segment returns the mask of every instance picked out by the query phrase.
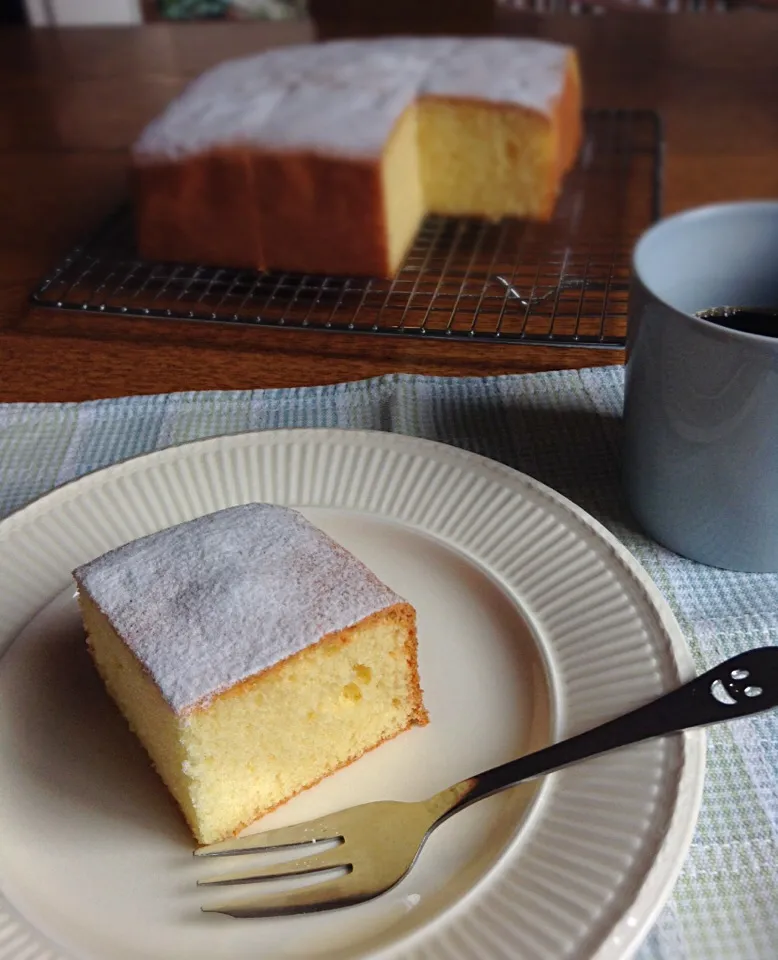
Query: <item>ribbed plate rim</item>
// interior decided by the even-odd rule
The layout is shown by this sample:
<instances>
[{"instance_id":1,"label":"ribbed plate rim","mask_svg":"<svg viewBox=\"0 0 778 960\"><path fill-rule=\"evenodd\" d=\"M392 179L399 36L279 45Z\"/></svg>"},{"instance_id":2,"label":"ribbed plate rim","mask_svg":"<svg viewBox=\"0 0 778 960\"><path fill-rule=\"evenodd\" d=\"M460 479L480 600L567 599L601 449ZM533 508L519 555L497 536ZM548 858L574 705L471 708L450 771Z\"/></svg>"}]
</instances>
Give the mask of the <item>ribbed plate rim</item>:
<instances>
[{"instance_id":1,"label":"ribbed plate rim","mask_svg":"<svg viewBox=\"0 0 778 960\"><path fill-rule=\"evenodd\" d=\"M667 644L667 653L680 681L694 675L693 659L672 611L645 570L620 541L587 512L546 485L497 461L438 441L378 431L304 427L273 430L229 433L168 446L159 450L130 457L74 479L42 495L0 521L0 551L11 534L54 511L65 508L69 500L128 475L141 475L169 458L176 459L247 444L262 447L307 443L392 449L444 462L449 466L484 473L516 490L530 491L535 498L566 514L605 548L612 561L632 581L647 602L658 628ZM653 864L645 871L630 902L626 903L607 934L590 954L591 960L623 960L635 951L669 896L688 849L696 823L701 800L705 765L705 734L698 730L683 734L676 793ZM16 954L6 953L4 946L12 949L17 929L25 957L65 958L65 954L34 927L0 893L0 929L5 935L0 943L0 957L12 959ZM436 921L380 952L381 958L398 958L417 947ZM37 955L26 952L33 943L40 947ZM41 606L36 602L26 621L32 618ZM4 589L0 583L0 602Z\"/></svg>"}]
</instances>

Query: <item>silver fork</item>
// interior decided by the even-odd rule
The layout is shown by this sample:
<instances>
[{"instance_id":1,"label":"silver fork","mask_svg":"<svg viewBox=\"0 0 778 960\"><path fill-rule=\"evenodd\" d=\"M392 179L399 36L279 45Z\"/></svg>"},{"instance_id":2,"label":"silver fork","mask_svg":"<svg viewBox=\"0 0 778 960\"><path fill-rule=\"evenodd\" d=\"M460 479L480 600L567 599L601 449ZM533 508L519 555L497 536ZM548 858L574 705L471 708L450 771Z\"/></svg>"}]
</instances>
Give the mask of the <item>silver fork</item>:
<instances>
[{"instance_id":1,"label":"silver fork","mask_svg":"<svg viewBox=\"0 0 778 960\"><path fill-rule=\"evenodd\" d=\"M264 917L326 910L365 902L391 889L408 873L430 833L456 812L480 800L519 783L600 754L649 739L757 713L778 706L778 647L762 647L731 658L694 680L649 703L589 731L461 781L426 800L415 802L381 801L356 806L314 820L241 838L235 838L196 849L196 857L216 857L283 849L300 845L310 848L323 841L340 841L336 847L284 863L230 873L198 882L202 886L241 884L302 876L340 868L347 871L346 875L289 891L237 899L202 909L241 918Z\"/></svg>"}]
</instances>

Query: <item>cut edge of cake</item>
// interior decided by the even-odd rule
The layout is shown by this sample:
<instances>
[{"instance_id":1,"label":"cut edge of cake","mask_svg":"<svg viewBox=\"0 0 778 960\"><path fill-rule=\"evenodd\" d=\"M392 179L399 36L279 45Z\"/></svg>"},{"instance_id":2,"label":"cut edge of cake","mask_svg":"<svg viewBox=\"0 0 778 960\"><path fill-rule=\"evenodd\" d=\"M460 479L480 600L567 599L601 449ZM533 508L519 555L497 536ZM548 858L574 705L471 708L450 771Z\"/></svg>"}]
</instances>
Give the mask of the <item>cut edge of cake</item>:
<instances>
[{"instance_id":1,"label":"cut edge of cake","mask_svg":"<svg viewBox=\"0 0 778 960\"><path fill-rule=\"evenodd\" d=\"M418 671L418 649L415 608L396 596L386 606L341 629L324 634L317 641L241 680L177 709L165 697L154 675L124 640L107 610L102 609L84 583L83 571L88 564L74 572L89 652L108 692L144 749L201 844L226 838L398 734L428 722Z\"/></svg>"},{"instance_id":2,"label":"cut edge of cake","mask_svg":"<svg viewBox=\"0 0 778 960\"><path fill-rule=\"evenodd\" d=\"M409 604L398 604L342 631L324 637L318 643L211 698L178 714L166 703L153 679L111 626L109 619L87 595L79 595L79 601L88 633L87 646L93 662L109 694L145 751L157 773L177 803L198 842L209 843L237 834L247 826L339 770L348 766L372 750L416 726L425 726L429 720L418 675L415 613ZM389 726L380 738L369 738L369 742L301 782L273 803L246 805L239 820L230 819L229 828L205 829L197 808L195 784L198 778L188 776L187 765L192 760L186 749L186 731L197 727L197 718L211 711L219 712L219 705L249 693L265 682L320 655L328 657L328 650L348 643L348 635L370 625L370 621L382 617L402 619L408 628L404 652L409 684L408 708L402 722ZM123 681L116 683L117 667L124 675ZM159 734L160 723L168 727L162 739ZM128 701L128 683L135 691ZM358 687L356 679L348 681ZM171 755L173 745L179 749Z\"/></svg>"}]
</instances>

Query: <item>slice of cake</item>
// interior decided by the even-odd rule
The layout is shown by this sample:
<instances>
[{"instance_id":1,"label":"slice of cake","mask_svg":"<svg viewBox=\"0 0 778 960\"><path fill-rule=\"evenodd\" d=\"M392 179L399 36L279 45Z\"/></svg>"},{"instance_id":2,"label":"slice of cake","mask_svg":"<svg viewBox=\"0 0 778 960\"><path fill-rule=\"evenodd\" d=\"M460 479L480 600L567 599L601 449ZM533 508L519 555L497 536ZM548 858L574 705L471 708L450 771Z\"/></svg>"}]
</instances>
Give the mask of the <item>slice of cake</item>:
<instances>
[{"instance_id":1,"label":"slice of cake","mask_svg":"<svg viewBox=\"0 0 778 960\"><path fill-rule=\"evenodd\" d=\"M107 689L147 751L157 771L180 806L197 840L204 844L223 839L382 742L427 719L418 679L415 611L348 552L292 509L264 504L253 504L220 511L126 544L74 571L89 649Z\"/></svg>"},{"instance_id":2,"label":"slice of cake","mask_svg":"<svg viewBox=\"0 0 778 960\"><path fill-rule=\"evenodd\" d=\"M549 219L565 174L574 163L581 139L581 85L576 51L561 44L527 38L392 38L338 41L277 49L221 64L197 78L142 134L132 149L138 240L142 255L149 259L190 261L208 265L262 268L308 273L396 275L425 214Z\"/></svg>"}]
</instances>

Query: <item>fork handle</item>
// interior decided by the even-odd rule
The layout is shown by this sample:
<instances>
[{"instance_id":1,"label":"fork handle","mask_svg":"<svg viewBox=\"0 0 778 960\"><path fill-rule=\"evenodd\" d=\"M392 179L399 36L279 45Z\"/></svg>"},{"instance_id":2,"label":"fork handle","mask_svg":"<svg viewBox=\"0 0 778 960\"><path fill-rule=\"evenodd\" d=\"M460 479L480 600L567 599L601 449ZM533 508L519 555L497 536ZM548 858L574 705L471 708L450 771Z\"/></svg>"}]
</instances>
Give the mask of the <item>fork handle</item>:
<instances>
[{"instance_id":1,"label":"fork handle","mask_svg":"<svg viewBox=\"0 0 778 960\"><path fill-rule=\"evenodd\" d=\"M778 706L778 647L764 647L745 652L726 661L673 691L630 712L590 730L536 752L493 768L463 782L459 801L442 815L441 820L479 800L522 782L609 751L668 734L750 715Z\"/></svg>"}]
</instances>

